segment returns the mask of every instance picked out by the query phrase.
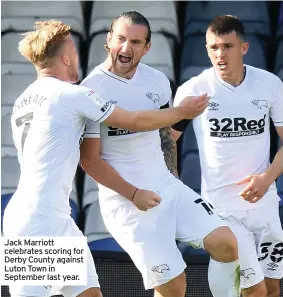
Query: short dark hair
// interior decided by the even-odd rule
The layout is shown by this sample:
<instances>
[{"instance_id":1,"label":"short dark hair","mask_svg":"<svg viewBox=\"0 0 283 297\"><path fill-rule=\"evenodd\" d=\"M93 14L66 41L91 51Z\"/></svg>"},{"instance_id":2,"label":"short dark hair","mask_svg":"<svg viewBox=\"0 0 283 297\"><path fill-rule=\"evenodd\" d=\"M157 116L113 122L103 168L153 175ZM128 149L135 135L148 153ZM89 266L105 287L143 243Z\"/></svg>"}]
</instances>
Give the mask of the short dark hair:
<instances>
[{"instance_id":1,"label":"short dark hair","mask_svg":"<svg viewBox=\"0 0 283 297\"><path fill-rule=\"evenodd\" d=\"M232 33L234 30L238 37L244 41L245 41L245 31L244 27L242 23L236 16L228 15L221 15L223 16L218 16L211 21L208 27L208 31L209 30L218 36L221 35Z\"/></svg>"},{"instance_id":2,"label":"short dark hair","mask_svg":"<svg viewBox=\"0 0 283 297\"><path fill-rule=\"evenodd\" d=\"M146 39L146 44L148 44L150 42L151 38L151 29L148 20L140 13L136 11L130 11L128 12L124 12L119 16L112 21L111 26L109 32L112 33L113 31L114 26L117 20L121 19L119 18L124 18L129 20L133 24L146 26L148 30L148 33Z\"/></svg>"}]
</instances>

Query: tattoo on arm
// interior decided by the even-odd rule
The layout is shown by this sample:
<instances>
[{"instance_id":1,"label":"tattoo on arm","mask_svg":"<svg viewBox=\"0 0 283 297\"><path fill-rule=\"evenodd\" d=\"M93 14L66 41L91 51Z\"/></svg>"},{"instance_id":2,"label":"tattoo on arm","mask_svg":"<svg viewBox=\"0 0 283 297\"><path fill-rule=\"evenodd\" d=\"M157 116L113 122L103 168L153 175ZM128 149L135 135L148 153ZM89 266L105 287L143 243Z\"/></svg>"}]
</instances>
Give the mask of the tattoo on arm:
<instances>
[{"instance_id":1,"label":"tattoo on arm","mask_svg":"<svg viewBox=\"0 0 283 297\"><path fill-rule=\"evenodd\" d=\"M165 162L169 170L174 176L178 177L177 162L177 146L175 140L172 138L171 133L171 129L170 127L166 127L159 130L159 132L161 139L161 147L164 154L164 156Z\"/></svg>"}]
</instances>

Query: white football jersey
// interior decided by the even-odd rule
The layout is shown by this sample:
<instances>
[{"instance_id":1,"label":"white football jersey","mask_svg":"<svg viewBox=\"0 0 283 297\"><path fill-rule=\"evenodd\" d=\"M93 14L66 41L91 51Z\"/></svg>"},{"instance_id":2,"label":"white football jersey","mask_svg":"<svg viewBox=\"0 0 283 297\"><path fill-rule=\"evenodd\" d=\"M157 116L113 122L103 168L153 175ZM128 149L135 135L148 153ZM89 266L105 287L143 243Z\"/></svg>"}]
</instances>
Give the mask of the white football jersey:
<instances>
[{"instance_id":1,"label":"white football jersey","mask_svg":"<svg viewBox=\"0 0 283 297\"><path fill-rule=\"evenodd\" d=\"M174 102L175 107L188 95L198 95L206 93L211 97L208 108L199 116L193 119L193 125L198 144L202 175L202 196L217 209L249 209L254 208L272 199L278 199L275 182L271 186L265 196L258 202L253 204L244 200L239 194L248 184L236 185L236 183L249 175L263 173L269 167L270 149L270 116L276 126L283 126L283 85L279 78L269 72L246 65L246 75L244 80L239 86L234 87L221 79L212 68L206 70L198 76L191 79L178 88Z\"/></svg>"},{"instance_id":2,"label":"white football jersey","mask_svg":"<svg viewBox=\"0 0 283 297\"><path fill-rule=\"evenodd\" d=\"M170 174L165 163L163 153L161 149L161 142L158 130L147 132L134 133L127 130L114 127L109 127L103 124L99 125L87 120L84 138L101 138L101 158L113 166L125 180L140 188L147 188L158 187L167 179ZM147 110L158 109L169 101L171 97L171 90L169 81L163 73L148 66L140 63L134 76L130 79L123 78L112 73L106 70L102 64L95 68L82 83L82 85L95 89L98 95L115 104L129 111ZM110 196L114 193L99 184L99 195L105 197Z\"/></svg>"},{"instance_id":3,"label":"white football jersey","mask_svg":"<svg viewBox=\"0 0 283 297\"><path fill-rule=\"evenodd\" d=\"M36 213L51 217L66 218L70 217L69 197L72 187L72 183L79 160L79 144L85 128L86 117L98 123L106 119L114 109L114 105L104 101L91 90L84 87L70 84L51 77L44 77L31 84L15 102L11 119L14 142L17 149L21 169L21 173L18 187L7 208L15 213L19 212L29 214Z\"/></svg>"}]
</instances>

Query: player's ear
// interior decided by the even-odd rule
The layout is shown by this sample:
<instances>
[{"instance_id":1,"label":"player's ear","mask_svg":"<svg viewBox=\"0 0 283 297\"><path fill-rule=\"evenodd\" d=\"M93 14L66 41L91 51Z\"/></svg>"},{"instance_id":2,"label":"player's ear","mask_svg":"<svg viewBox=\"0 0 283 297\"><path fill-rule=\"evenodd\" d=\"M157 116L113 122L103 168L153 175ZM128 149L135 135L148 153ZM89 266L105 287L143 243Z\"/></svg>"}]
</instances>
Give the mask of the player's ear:
<instances>
[{"instance_id":1,"label":"player's ear","mask_svg":"<svg viewBox=\"0 0 283 297\"><path fill-rule=\"evenodd\" d=\"M70 66L71 62L70 64L70 60L67 54L65 52L62 56L63 63L66 65Z\"/></svg>"},{"instance_id":2,"label":"player's ear","mask_svg":"<svg viewBox=\"0 0 283 297\"><path fill-rule=\"evenodd\" d=\"M148 42L145 46L143 55L145 55L149 50L151 46L151 42Z\"/></svg>"},{"instance_id":3,"label":"player's ear","mask_svg":"<svg viewBox=\"0 0 283 297\"><path fill-rule=\"evenodd\" d=\"M110 48L110 44L112 35L110 31L109 33L108 31L106 40L107 42L107 47Z\"/></svg>"},{"instance_id":4,"label":"player's ear","mask_svg":"<svg viewBox=\"0 0 283 297\"><path fill-rule=\"evenodd\" d=\"M242 54L245 55L247 54L249 47L249 43L248 42L244 42L242 45Z\"/></svg>"}]
</instances>

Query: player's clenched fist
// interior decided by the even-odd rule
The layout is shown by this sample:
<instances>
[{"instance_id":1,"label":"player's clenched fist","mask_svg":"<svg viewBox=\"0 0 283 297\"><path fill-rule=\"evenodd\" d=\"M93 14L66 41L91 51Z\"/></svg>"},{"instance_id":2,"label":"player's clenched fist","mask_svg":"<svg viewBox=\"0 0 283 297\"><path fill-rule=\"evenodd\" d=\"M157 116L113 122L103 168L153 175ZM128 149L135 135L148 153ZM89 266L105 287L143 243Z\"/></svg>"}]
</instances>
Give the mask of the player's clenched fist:
<instances>
[{"instance_id":1,"label":"player's clenched fist","mask_svg":"<svg viewBox=\"0 0 283 297\"><path fill-rule=\"evenodd\" d=\"M142 210L143 211L147 211L147 210L159 205L159 204L161 201L162 200L160 196L159 196L155 193L151 191L147 190L138 189L133 198L132 201L138 209Z\"/></svg>"},{"instance_id":2,"label":"player's clenched fist","mask_svg":"<svg viewBox=\"0 0 283 297\"><path fill-rule=\"evenodd\" d=\"M199 115L207 108L210 97L205 94L198 96L188 96L183 100L182 101L179 106L181 106L183 110L184 114L184 118L189 119L191 119Z\"/></svg>"}]
</instances>

